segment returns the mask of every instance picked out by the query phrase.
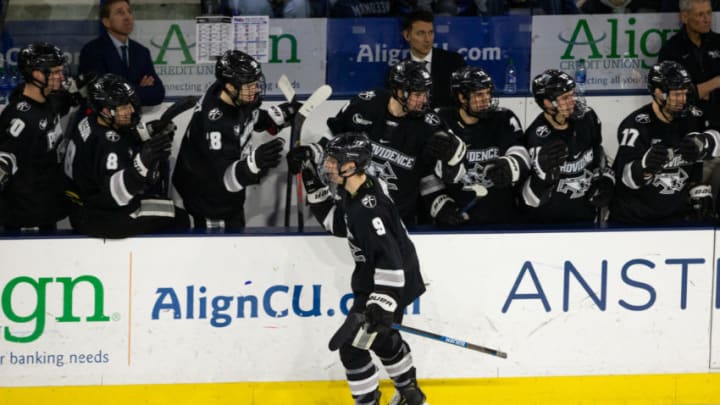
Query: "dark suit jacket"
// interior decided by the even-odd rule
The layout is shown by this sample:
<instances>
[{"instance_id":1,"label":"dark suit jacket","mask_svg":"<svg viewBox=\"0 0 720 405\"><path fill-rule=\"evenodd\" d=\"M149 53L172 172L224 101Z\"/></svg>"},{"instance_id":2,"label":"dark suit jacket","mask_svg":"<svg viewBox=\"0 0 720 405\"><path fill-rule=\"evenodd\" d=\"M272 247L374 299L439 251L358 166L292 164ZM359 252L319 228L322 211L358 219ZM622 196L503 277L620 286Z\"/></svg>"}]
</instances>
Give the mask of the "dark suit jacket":
<instances>
[{"instance_id":1,"label":"dark suit jacket","mask_svg":"<svg viewBox=\"0 0 720 405\"><path fill-rule=\"evenodd\" d=\"M465 61L461 55L455 52L449 51L439 48L433 48L432 54L431 69L432 86L431 95L431 106L434 108L456 105L452 97L450 86L451 78L452 73L465 65Z\"/></svg>"},{"instance_id":2,"label":"dark suit jacket","mask_svg":"<svg viewBox=\"0 0 720 405\"><path fill-rule=\"evenodd\" d=\"M99 77L110 72L124 77L134 86L142 104L147 107L159 104L163 101L165 94L165 87L155 71L149 51L146 47L131 39L128 47L129 67L124 67L119 54L107 33L103 33L97 38L85 44L81 51L79 61L79 73L95 72ZM141 79L147 75L154 76L154 86L139 86Z\"/></svg>"}]
</instances>

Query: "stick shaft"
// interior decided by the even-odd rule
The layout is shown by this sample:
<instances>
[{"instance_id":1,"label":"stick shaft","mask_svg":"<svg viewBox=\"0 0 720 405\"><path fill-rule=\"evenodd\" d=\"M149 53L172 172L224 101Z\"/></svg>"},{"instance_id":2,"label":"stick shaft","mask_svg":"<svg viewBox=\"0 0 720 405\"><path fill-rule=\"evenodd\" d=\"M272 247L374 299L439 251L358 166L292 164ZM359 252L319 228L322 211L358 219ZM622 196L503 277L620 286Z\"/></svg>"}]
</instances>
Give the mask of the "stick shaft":
<instances>
[{"instance_id":1,"label":"stick shaft","mask_svg":"<svg viewBox=\"0 0 720 405\"><path fill-rule=\"evenodd\" d=\"M441 335L435 333L398 324L393 324L392 328L402 332L404 332L430 339L437 340L446 343L472 350L495 356L502 358L507 358L507 353L494 349L470 343L457 339Z\"/></svg>"}]
</instances>

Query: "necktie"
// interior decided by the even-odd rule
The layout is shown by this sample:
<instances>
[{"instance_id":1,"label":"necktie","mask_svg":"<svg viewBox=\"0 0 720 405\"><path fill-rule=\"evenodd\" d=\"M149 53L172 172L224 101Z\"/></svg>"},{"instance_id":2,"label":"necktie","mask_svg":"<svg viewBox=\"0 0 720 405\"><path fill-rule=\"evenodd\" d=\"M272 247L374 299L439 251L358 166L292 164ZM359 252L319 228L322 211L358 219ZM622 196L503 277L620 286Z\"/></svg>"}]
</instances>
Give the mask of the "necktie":
<instances>
[{"instance_id":1,"label":"necktie","mask_svg":"<svg viewBox=\"0 0 720 405\"><path fill-rule=\"evenodd\" d=\"M128 62L127 45L122 45L121 48L122 57L122 61L125 67L128 67Z\"/></svg>"}]
</instances>

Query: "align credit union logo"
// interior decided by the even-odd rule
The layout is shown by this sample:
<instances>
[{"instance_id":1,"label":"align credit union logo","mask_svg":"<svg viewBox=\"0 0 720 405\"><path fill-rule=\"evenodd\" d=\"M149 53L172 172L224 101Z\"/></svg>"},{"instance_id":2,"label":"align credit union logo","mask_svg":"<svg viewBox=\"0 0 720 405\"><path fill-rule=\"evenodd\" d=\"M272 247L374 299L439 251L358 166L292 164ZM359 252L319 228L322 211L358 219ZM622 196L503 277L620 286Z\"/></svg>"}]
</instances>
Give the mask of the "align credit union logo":
<instances>
[{"instance_id":1,"label":"align credit union logo","mask_svg":"<svg viewBox=\"0 0 720 405\"><path fill-rule=\"evenodd\" d=\"M22 276L11 279L3 286L0 298L0 330L5 341L19 343L28 343L36 341L43 335L48 319L53 317L48 312L48 307L57 308L58 300L61 305L60 315L54 318L56 322L65 323L80 323L84 318L77 313L92 313L84 317L85 322L109 322L111 318L105 314L105 289L101 279L91 275L84 275L73 278L69 277L41 277L36 279L28 276ZM90 294L90 304L81 308L76 308L76 303L80 294ZM120 317L115 313L113 319Z\"/></svg>"}]
</instances>

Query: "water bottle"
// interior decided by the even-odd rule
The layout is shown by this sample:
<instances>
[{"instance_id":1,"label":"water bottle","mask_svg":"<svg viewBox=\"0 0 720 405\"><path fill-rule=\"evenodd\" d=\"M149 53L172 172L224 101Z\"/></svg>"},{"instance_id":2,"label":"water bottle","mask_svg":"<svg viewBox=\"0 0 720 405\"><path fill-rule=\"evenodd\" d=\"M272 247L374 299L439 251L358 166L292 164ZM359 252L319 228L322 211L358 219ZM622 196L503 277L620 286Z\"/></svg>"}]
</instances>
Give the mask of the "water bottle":
<instances>
[{"instance_id":1,"label":"water bottle","mask_svg":"<svg viewBox=\"0 0 720 405\"><path fill-rule=\"evenodd\" d=\"M517 91L517 74L515 66L512 58L509 58L506 68L505 73L504 94L515 94Z\"/></svg>"},{"instance_id":2,"label":"water bottle","mask_svg":"<svg viewBox=\"0 0 720 405\"><path fill-rule=\"evenodd\" d=\"M584 95L586 88L586 76L587 76L585 60L580 58L576 63L575 80L576 84L575 95Z\"/></svg>"}]
</instances>

